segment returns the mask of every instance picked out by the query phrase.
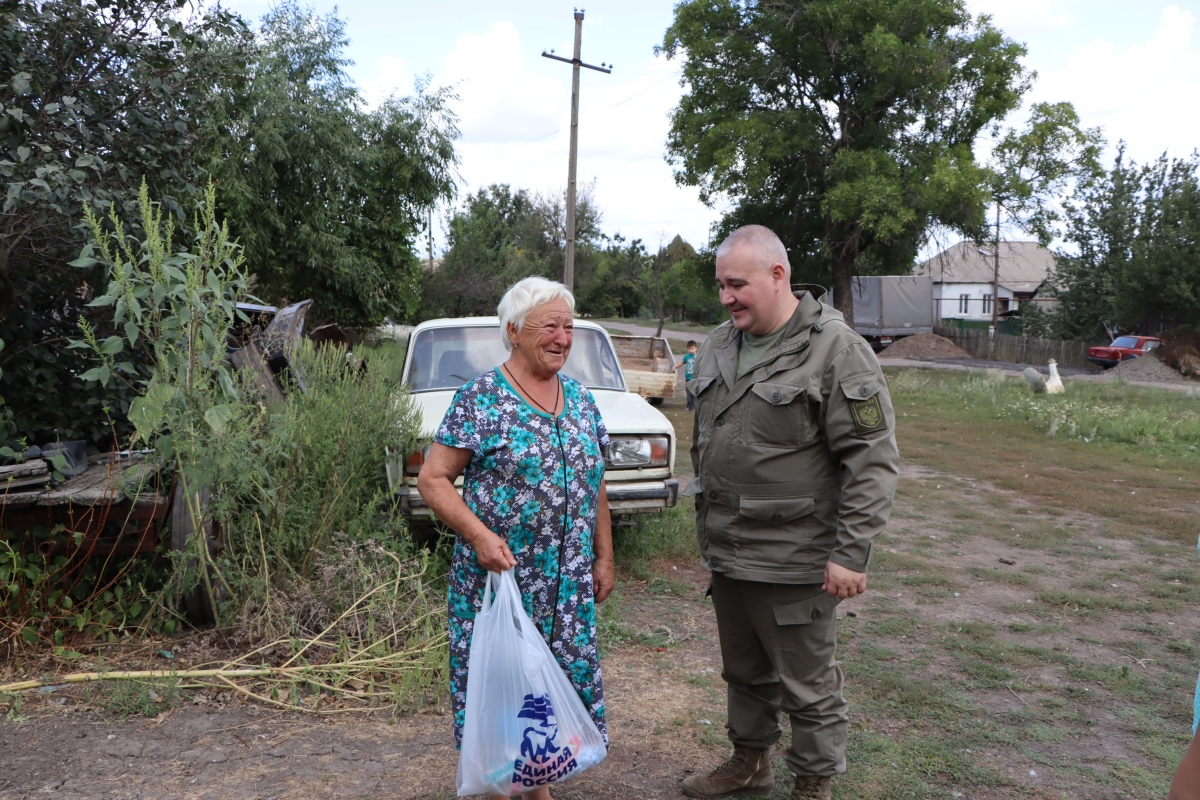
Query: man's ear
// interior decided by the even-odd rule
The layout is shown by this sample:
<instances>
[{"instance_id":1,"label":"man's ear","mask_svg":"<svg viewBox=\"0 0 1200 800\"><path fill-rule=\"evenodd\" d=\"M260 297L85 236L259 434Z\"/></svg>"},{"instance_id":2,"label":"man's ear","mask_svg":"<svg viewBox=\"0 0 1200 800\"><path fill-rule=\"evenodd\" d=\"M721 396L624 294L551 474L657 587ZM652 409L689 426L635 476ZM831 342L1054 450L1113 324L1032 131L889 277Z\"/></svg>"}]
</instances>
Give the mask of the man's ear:
<instances>
[{"instance_id":1,"label":"man's ear","mask_svg":"<svg viewBox=\"0 0 1200 800\"><path fill-rule=\"evenodd\" d=\"M788 289L787 271L784 265L777 263L771 266L772 279L776 282L783 282L785 285L785 289Z\"/></svg>"}]
</instances>

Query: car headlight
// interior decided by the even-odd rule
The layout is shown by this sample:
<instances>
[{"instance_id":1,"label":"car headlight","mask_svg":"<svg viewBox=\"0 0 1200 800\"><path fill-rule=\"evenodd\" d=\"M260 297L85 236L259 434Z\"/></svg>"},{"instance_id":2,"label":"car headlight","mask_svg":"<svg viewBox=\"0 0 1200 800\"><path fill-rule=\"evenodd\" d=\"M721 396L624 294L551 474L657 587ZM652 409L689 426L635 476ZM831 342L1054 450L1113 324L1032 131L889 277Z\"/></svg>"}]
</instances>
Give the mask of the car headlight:
<instances>
[{"instance_id":1,"label":"car headlight","mask_svg":"<svg viewBox=\"0 0 1200 800\"><path fill-rule=\"evenodd\" d=\"M626 469L667 466L669 458L669 438L664 437L613 437L605 456L606 467L610 469Z\"/></svg>"}]
</instances>

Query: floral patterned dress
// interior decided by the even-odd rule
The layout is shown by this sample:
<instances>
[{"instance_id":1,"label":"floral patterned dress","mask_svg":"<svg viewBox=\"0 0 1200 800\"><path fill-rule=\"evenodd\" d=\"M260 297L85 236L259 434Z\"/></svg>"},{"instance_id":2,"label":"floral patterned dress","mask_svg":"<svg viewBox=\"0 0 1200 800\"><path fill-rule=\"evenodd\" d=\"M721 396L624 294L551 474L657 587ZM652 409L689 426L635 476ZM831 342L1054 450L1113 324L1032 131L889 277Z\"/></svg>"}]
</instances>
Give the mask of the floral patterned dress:
<instances>
[{"instance_id":1,"label":"floral patterned dress","mask_svg":"<svg viewBox=\"0 0 1200 800\"><path fill-rule=\"evenodd\" d=\"M602 451L610 441L592 394L572 379L560 375L565 404L557 419L534 408L515 391L498 368L483 375L459 389L433 440L443 445L472 451L464 476L463 497L468 507L488 528L506 540L517 561L516 576L525 611L537 625L607 742L604 705L596 632L596 613L593 589L593 540L599 493L605 467ZM486 574L470 544L460 536L456 537L450 573L449 602L450 677L456 742L461 742L465 710L469 651L475 615L482 603Z\"/></svg>"}]
</instances>

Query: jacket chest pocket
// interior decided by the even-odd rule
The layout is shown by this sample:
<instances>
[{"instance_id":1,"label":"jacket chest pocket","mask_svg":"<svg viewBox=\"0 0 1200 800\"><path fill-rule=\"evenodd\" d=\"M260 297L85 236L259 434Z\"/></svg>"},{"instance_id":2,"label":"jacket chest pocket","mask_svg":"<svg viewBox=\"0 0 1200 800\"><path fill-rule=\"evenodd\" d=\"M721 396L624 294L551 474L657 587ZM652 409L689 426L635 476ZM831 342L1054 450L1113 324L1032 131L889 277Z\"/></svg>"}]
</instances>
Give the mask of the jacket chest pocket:
<instances>
[{"instance_id":1,"label":"jacket chest pocket","mask_svg":"<svg viewBox=\"0 0 1200 800\"><path fill-rule=\"evenodd\" d=\"M716 392L717 376L697 376L686 383L687 388L695 398L696 407L695 411L697 423L702 435L709 431L712 423L716 405Z\"/></svg>"},{"instance_id":2,"label":"jacket chest pocket","mask_svg":"<svg viewBox=\"0 0 1200 800\"><path fill-rule=\"evenodd\" d=\"M782 383L763 382L754 385L748 398L746 412L748 443L767 447L794 448L806 446L816 440L818 433L816 423L804 388Z\"/></svg>"}]
</instances>

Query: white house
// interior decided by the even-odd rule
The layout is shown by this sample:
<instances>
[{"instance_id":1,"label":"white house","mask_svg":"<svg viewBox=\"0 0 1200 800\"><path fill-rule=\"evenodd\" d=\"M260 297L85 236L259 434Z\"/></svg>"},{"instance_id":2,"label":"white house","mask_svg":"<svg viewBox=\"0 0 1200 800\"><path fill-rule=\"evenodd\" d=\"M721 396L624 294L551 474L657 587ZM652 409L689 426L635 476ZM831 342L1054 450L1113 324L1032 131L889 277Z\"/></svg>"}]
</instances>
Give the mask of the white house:
<instances>
[{"instance_id":1,"label":"white house","mask_svg":"<svg viewBox=\"0 0 1200 800\"><path fill-rule=\"evenodd\" d=\"M916 270L917 274L931 275L933 282L935 317L944 321L957 320L961 323L989 324L993 311L994 243L979 245L965 240L925 261ZM1001 242L999 246L999 284L997 313L1002 316L1016 311L1018 302L1037 299L1038 292L1052 272L1055 264L1052 253L1035 242Z\"/></svg>"}]
</instances>

